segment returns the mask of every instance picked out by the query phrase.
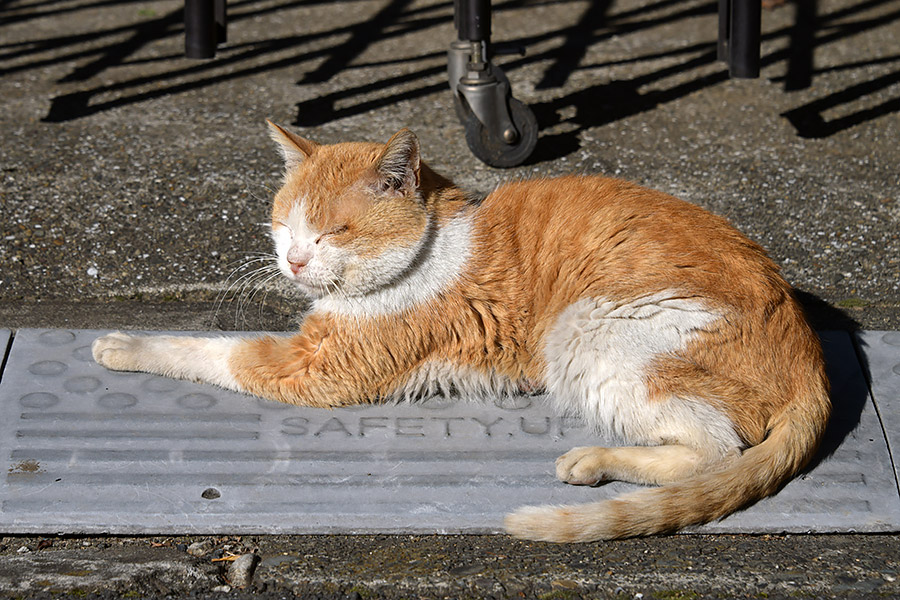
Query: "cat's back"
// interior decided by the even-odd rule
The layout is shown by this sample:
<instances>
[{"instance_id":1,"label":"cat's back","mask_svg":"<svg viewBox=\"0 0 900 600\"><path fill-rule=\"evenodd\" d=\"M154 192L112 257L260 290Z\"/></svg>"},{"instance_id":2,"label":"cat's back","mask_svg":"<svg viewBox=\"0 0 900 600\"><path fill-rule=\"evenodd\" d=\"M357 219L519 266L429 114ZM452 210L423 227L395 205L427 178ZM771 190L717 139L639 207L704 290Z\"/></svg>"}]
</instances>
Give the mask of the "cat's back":
<instances>
[{"instance_id":1,"label":"cat's back","mask_svg":"<svg viewBox=\"0 0 900 600\"><path fill-rule=\"evenodd\" d=\"M761 291L780 279L777 268L758 245L746 238L725 220L696 205L624 180L599 176L567 176L514 182L498 187L480 206L477 222L490 241L485 251L497 260L517 263L534 282L535 287L551 287L569 296L579 296L597 289L623 297L637 297L665 289L688 288L708 297L723 295L729 287L746 288L758 281Z\"/></svg>"},{"instance_id":2,"label":"cat's back","mask_svg":"<svg viewBox=\"0 0 900 600\"><path fill-rule=\"evenodd\" d=\"M684 227L694 228L701 227L728 235L734 234L734 230L725 220L697 206L669 195L625 180L601 176L569 176L517 181L500 186L484 200L483 207L485 214L512 223L524 232L539 231L545 236L571 240L585 236L600 243L626 230L637 238L662 237L670 239L673 232Z\"/></svg>"}]
</instances>

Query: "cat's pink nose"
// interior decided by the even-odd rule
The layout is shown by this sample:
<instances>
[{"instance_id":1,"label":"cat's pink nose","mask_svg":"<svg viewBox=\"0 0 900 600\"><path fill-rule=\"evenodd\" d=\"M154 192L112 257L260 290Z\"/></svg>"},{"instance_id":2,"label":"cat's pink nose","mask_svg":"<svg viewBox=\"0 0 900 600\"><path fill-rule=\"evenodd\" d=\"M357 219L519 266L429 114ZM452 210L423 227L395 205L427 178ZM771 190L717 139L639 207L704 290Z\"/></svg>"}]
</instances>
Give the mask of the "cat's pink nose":
<instances>
[{"instance_id":1,"label":"cat's pink nose","mask_svg":"<svg viewBox=\"0 0 900 600\"><path fill-rule=\"evenodd\" d=\"M286 258L290 266L291 272L296 275L305 268L313 257L313 252L308 248L301 247L295 245L290 248L287 254Z\"/></svg>"}]
</instances>

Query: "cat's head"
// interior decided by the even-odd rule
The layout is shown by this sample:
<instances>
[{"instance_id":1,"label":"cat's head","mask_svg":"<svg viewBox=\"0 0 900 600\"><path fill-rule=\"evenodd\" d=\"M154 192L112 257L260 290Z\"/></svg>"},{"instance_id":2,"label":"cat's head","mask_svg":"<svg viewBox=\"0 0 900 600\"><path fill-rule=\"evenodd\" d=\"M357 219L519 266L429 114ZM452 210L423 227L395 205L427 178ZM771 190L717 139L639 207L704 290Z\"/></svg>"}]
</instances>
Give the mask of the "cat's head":
<instances>
[{"instance_id":1,"label":"cat's head","mask_svg":"<svg viewBox=\"0 0 900 600\"><path fill-rule=\"evenodd\" d=\"M405 128L396 134L385 144L349 143L322 146L269 122L271 136L278 144L284 157L286 169L284 184L275 197L272 212L272 230L279 270L307 294L317 299L327 295L359 296L389 284L411 266L424 242L429 225L428 212L419 189L421 169L417 137Z\"/></svg>"}]
</instances>

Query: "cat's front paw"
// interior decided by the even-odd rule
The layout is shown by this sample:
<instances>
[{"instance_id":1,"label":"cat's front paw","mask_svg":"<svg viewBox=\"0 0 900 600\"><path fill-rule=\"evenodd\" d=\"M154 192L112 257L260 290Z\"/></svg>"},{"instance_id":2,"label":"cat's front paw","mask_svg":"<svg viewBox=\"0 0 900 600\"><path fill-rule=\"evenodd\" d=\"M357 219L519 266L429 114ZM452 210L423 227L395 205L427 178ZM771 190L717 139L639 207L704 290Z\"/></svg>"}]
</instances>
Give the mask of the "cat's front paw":
<instances>
[{"instance_id":1,"label":"cat's front paw","mask_svg":"<svg viewBox=\"0 0 900 600\"><path fill-rule=\"evenodd\" d=\"M604 456L606 448L596 447L576 447L558 458L556 462L556 472L558 480L574 485L585 485L594 486L609 480L604 469Z\"/></svg>"},{"instance_id":2,"label":"cat's front paw","mask_svg":"<svg viewBox=\"0 0 900 600\"><path fill-rule=\"evenodd\" d=\"M92 354L95 362L111 370L124 371L131 371L140 370L139 363L142 342L141 338L124 334L120 332L115 332L96 339L92 344Z\"/></svg>"}]
</instances>

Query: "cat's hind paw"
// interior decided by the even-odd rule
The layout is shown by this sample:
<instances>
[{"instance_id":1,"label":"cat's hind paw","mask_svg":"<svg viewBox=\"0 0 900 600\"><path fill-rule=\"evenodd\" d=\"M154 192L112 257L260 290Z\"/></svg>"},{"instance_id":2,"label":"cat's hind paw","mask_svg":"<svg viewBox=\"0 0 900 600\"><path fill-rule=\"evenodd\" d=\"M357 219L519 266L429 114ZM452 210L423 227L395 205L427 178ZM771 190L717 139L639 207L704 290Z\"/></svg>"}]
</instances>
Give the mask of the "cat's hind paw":
<instances>
[{"instance_id":1,"label":"cat's hind paw","mask_svg":"<svg viewBox=\"0 0 900 600\"><path fill-rule=\"evenodd\" d=\"M574 485L583 485L594 486L610 480L604 470L605 462L605 448L597 447L576 447L559 457L556 461L556 475L559 480Z\"/></svg>"},{"instance_id":2,"label":"cat's hind paw","mask_svg":"<svg viewBox=\"0 0 900 600\"><path fill-rule=\"evenodd\" d=\"M102 336L92 343L92 354L95 362L111 370L124 371L132 371L139 370L139 357L141 353L141 338L117 332Z\"/></svg>"}]
</instances>

